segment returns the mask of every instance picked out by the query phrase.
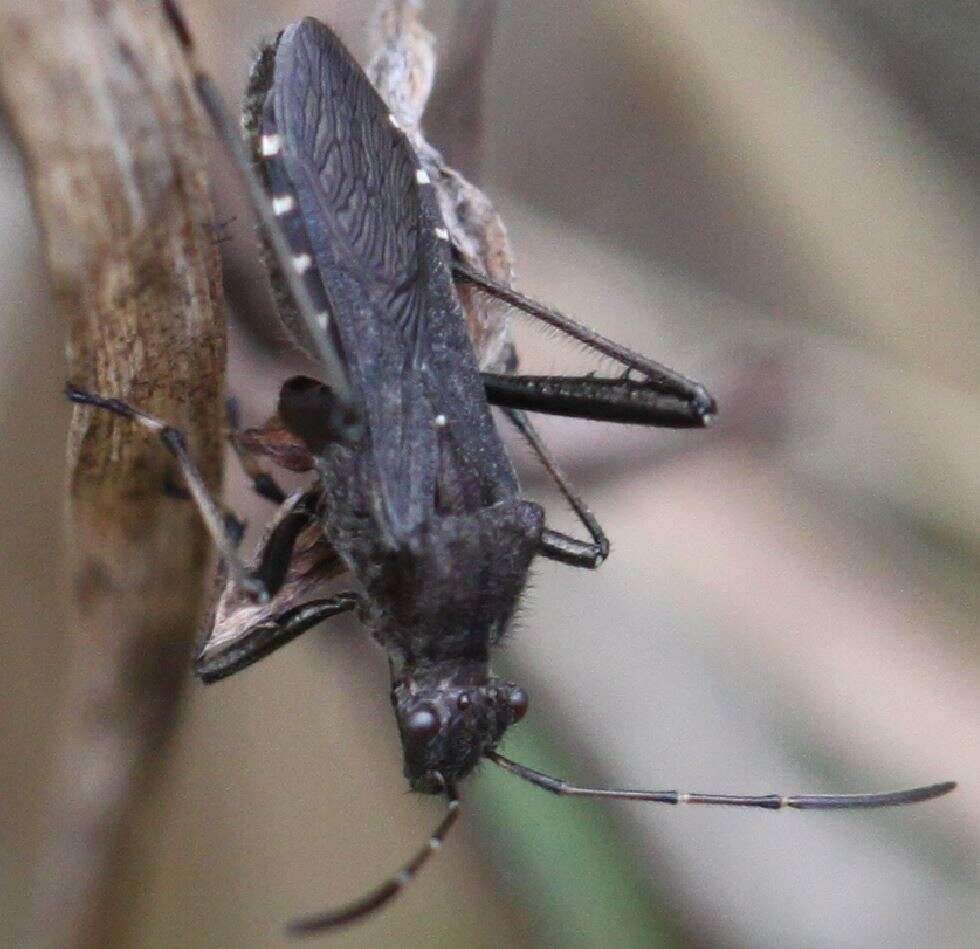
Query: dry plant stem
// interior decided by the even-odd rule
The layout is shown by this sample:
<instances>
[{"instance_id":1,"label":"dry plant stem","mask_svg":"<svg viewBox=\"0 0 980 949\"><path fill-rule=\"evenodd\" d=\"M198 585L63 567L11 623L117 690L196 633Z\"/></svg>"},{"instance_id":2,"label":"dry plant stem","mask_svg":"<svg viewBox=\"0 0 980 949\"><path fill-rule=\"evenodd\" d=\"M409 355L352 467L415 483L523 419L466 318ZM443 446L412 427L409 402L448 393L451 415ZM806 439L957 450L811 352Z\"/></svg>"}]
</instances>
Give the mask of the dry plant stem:
<instances>
[{"instance_id":1,"label":"dry plant stem","mask_svg":"<svg viewBox=\"0 0 980 949\"><path fill-rule=\"evenodd\" d=\"M0 9L0 96L22 148L56 298L69 323L68 375L77 385L131 401L183 428L207 482L220 488L224 346L218 266L193 105L182 60L155 5L109 0L7 0ZM173 463L158 442L137 426L89 409L75 409L69 443L71 625L49 785L37 889L38 944L78 947L118 945L125 929L124 908L134 902L118 895L132 841L129 832L161 744L172 725L200 615L209 549L192 505L163 494Z\"/></svg>"}]
</instances>

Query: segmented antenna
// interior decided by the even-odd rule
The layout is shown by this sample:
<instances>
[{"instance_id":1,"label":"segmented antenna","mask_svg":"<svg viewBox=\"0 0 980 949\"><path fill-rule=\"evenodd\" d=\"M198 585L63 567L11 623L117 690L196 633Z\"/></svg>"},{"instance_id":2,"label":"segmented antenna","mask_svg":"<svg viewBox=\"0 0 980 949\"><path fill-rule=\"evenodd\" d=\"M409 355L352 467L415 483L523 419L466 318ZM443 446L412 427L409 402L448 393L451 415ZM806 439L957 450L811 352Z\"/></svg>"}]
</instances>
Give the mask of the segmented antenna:
<instances>
[{"instance_id":1,"label":"segmented antenna","mask_svg":"<svg viewBox=\"0 0 980 949\"><path fill-rule=\"evenodd\" d=\"M928 801L951 792L956 786L955 782L949 781L926 786L895 791L869 794L772 795L738 795L689 793L672 790L608 789L574 786L563 780L533 769L491 752L486 756L506 771L536 786L561 796L572 796L645 801L669 804L692 804L755 807L774 810L785 808L805 810L847 809L887 807Z\"/></svg>"},{"instance_id":2,"label":"segmented antenna","mask_svg":"<svg viewBox=\"0 0 980 949\"><path fill-rule=\"evenodd\" d=\"M161 5L188 59L196 94L220 141L230 154L273 251L277 257L290 294L307 327L318 357L326 370L332 391L342 409L341 431L336 434L349 441L355 439L358 429L359 413L353 401L347 371L339 353L318 322L318 311L300 272L292 260L291 250L263 185L254 169L234 123L230 119L214 80L198 65L192 36L176 0L161 0Z\"/></svg>"},{"instance_id":3,"label":"segmented antenna","mask_svg":"<svg viewBox=\"0 0 980 949\"><path fill-rule=\"evenodd\" d=\"M418 871L441 846L443 841L458 817L460 802L455 788L451 787L447 789L448 802L447 812L426 843L404 866L401 870L364 897L336 910L297 919L287 924L287 933L299 936L317 934L355 921L382 907L394 898L413 878Z\"/></svg>"}]
</instances>

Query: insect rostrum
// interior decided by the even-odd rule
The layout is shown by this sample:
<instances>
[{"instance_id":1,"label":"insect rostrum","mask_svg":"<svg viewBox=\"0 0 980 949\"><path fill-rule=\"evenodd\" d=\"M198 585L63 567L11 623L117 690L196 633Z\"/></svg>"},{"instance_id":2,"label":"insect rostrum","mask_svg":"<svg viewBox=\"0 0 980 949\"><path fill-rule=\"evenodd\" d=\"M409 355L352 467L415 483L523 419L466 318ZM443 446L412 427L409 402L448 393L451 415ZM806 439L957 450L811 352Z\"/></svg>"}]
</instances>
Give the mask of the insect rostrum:
<instances>
[{"instance_id":1,"label":"insect rostrum","mask_svg":"<svg viewBox=\"0 0 980 949\"><path fill-rule=\"evenodd\" d=\"M609 545L594 517L564 482L525 412L538 411L673 427L703 427L717 410L705 388L496 283L463 260L440 208L434 175L363 72L329 28L311 18L287 27L259 59L249 86L246 121L256 168L252 168L205 73L195 70L195 86L222 139L235 156L263 227L283 319L303 347L322 357L325 381L299 377L283 385L277 412L263 428L232 436L263 495L280 498L255 460L263 455L286 468L314 473L312 487L281 502L253 564L242 563L176 432L164 423L119 402L69 388L72 400L117 412L156 431L175 456L223 554L228 576L211 635L196 664L197 673L208 682L236 673L332 615L355 610L389 657L392 702L403 747L405 775L413 791L447 796L448 813L423 849L392 879L355 904L293 924L296 932L315 932L362 917L394 896L439 845L459 811L458 784L485 757L527 781L558 794L773 808L875 807L925 800L951 790L950 783L881 795L752 796L580 788L508 760L497 749L506 731L526 714L529 699L522 689L491 674L491 653L508 626L536 555L587 568L600 565ZM620 379L481 374L456 285L477 286L618 361L628 372ZM548 468L592 537L585 542L550 529L543 508L524 499L491 414L490 403L499 404ZM313 589L323 578L349 573L357 588L329 598L315 598ZM192 39L172 1L166 8L193 63Z\"/></svg>"}]
</instances>

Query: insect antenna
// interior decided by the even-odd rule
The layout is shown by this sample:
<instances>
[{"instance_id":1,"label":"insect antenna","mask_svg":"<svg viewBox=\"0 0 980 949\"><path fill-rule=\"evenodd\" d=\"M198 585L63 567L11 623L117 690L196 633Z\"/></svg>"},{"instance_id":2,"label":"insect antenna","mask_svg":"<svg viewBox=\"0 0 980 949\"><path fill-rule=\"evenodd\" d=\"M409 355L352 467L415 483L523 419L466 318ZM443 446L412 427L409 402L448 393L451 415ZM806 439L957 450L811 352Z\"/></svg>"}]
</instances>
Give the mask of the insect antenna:
<instances>
[{"instance_id":1,"label":"insect antenna","mask_svg":"<svg viewBox=\"0 0 980 949\"><path fill-rule=\"evenodd\" d=\"M458 817L460 802L455 788L451 786L447 790L448 801L446 814L434 830L425 844L399 871L378 887L360 899L338 909L293 920L287 924L287 933L298 936L312 935L353 922L386 905L406 886L440 846Z\"/></svg>"},{"instance_id":2,"label":"insect antenna","mask_svg":"<svg viewBox=\"0 0 980 949\"><path fill-rule=\"evenodd\" d=\"M646 801L669 804L693 804L756 807L774 810L784 808L808 810L845 809L887 807L922 802L947 794L957 786L951 781L915 788L873 794L767 795L740 795L688 793L670 790L610 789L580 787L515 762L493 752L486 756L506 771L534 785L561 796L573 796Z\"/></svg>"}]
</instances>

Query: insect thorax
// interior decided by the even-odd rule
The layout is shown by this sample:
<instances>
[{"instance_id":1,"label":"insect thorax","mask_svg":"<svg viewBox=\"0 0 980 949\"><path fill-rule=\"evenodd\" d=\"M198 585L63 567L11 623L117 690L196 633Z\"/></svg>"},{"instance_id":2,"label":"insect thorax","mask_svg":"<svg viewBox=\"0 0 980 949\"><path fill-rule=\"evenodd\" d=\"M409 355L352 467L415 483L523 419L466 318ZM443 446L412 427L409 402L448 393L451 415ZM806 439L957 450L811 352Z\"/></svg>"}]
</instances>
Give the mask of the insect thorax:
<instances>
[{"instance_id":1,"label":"insect thorax","mask_svg":"<svg viewBox=\"0 0 980 949\"><path fill-rule=\"evenodd\" d=\"M458 660L486 661L490 647L500 639L509 622L524 587L542 528L543 512L539 506L519 499L511 499L466 515L436 518L419 526L394 547L364 563L361 577L377 610L373 620L374 633L381 645L410 665Z\"/></svg>"}]
</instances>

